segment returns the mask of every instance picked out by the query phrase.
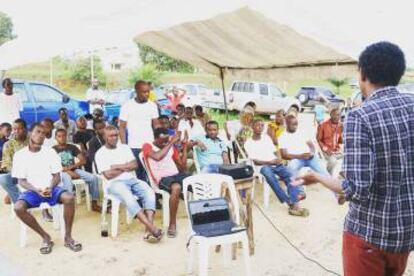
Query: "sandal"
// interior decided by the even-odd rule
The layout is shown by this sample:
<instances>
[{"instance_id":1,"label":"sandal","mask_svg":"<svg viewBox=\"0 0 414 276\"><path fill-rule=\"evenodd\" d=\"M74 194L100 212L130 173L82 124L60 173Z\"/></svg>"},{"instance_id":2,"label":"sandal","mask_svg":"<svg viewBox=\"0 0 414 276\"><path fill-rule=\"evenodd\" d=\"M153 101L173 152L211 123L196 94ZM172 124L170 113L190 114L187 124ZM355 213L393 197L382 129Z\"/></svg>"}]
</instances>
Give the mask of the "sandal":
<instances>
[{"instance_id":1,"label":"sandal","mask_svg":"<svg viewBox=\"0 0 414 276\"><path fill-rule=\"evenodd\" d=\"M168 229L167 234L168 237L171 238L175 238L177 235L177 230L175 229Z\"/></svg>"},{"instance_id":2,"label":"sandal","mask_svg":"<svg viewBox=\"0 0 414 276\"><path fill-rule=\"evenodd\" d=\"M72 240L68 243L65 242L64 246L68 248L74 252L78 252L82 250L82 244L73 240Z\"/></svg>"},{"instance_id":3,"label":"sandal","mask_svg":"<svg viewBox=\"0 0 414 276\"><path fill-rule=\"evenodd\" d=\"M149 243L155 244L156 243L160 242L161 238L162 240L163 233L160 229L157 235L154 235L150 233L147 234L146 237L144 235L144 240L148 242Z\"/></svg>"},{"instance_id":4,"label":"sandal","mask_svg":"<svg viewBox=\"0 0 414 276\"><path fill-rule=\"evenodd\" d=\"M42 244L41 248L39 249L41 254L46 255L46 254L50 254L52 251L54 244L54 242L53 241L45 242L45 240Z\"/></svg>"},{"instance_id":5,"label":"sandal","mask_svg":"<svg viewBox=\"0 0 414 276\"><path fill-rule=\"evenodd\" d=\"M289 209L288 213L293 216L309 217L309 213L308 209L304 208L292 209L294 208L289 208Z\"/></svg>"}]
</instances>

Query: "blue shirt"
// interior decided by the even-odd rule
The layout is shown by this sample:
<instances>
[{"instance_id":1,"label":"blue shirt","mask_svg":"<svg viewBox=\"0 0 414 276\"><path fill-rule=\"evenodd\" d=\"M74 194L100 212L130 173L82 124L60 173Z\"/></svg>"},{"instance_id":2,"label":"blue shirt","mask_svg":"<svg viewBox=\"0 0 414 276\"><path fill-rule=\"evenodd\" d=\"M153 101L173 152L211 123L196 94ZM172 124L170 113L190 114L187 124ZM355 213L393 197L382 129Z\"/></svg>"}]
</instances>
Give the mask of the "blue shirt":
<instances>
[{"instance_id":1,"label":"blue shirt","mask_svg":"<svg viewBox=\"0 0 414 276\"><path fill-rule=\"evenodd\" d=\"M346 231L359 237L385 251L392 252L407 252L414 249L414 96L409 94L402 94L394 87L386 87L376 91L358 107L349 112L344 125L344 155L343 168L345 179L342 184L346 199L350 201L344 227Z\"/></svg>"},{"instance_id":2,"label":"blue shirt","mask_svg":"<svg viewBox=\"0 0 414 276\"><path fill-rule=\"evenodd\" d=\"M316 120L317 122L321 122L323 121L325 117L326 107L320 104L319 104L315 106L314 109Z\"/></svg>"},{"instance_id":3,"label":"blue shirt","mask_svg":"<svg viewBox=\"0 0 414 276\"><path fill-rule=\"evenodd\" d=\"M227 147L225 143L221 139L217 138L213 140L205 135L202 135L193 140L202 142L205 146L206 146L207 150L203 151L198 147L197 146L196 151L198 159L200 166L201 169L206 166L208 165L215 164L219 165L223 164L223 157L222 159L223 152L227 152Z\"/></svg>"}]
</instances>

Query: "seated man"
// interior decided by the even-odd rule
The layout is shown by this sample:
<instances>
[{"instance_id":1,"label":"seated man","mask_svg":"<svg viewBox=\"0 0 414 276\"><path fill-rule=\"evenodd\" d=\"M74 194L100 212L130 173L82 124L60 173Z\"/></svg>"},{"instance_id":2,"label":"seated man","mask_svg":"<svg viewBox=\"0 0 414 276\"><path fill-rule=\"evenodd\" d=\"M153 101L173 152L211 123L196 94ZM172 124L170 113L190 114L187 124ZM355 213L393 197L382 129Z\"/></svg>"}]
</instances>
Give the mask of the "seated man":
<instances>
[{"instance_id":1,"label":"seated man","mask_svg":"<svg viewBox=\"0 0 414 276\"><path fill-rule=\"evenodd\" d=\"M64 189L72 193L73 189L72 179L82 179L89 187L89 191L91 195L92 201L92 210L97 212L101 212L101 208L98 206L99 194L98 178L96 176L81 169L84 164L86 163L86 159L81 151L75 145L71 144L67 144L66 140L67 138L66 129L57 129L55 135L57 143L53 148L56 151L60 158L63 169L63 171L61 175ZM77 162L75 162L75 157L77 158Z\"/></svg>"},{"instance_id":2,"label":"seated man","mask_svg":"<svg viewBox=\"0 0 414 276\"><path fill-rule=\"evenodd\" d=\"M321 160L315 155L316 152L315 147L311 139L308 139L306 134L297 130L298 126L298 121L295 115L288 115L286 118L286 130L280 137L279 142L279 146L281 153L282 158L289 161L287 166L292 170L293 176L297 176L300 170L304 167L308 167L317 172L322 174L329 175L325 167L321 164Z\"/></svg>"},{"instance_id":3,"label":"seated man","mask_svg":"<svg viewBox=\"0 0 414 276\"><path fill-rule=\"evenodd\" d=\"M110 125L105 127L105 135L104 133L105 142L104 146L99 149L96 154L95 159L98 169L108 181L108 192L116 197L125 204L130 216L135 217L145 225L146 229L144 240L153 243L158 242L162 237L162 231L153 224L153 220L155 212L155 194L148 184L138 179L135 173L138 164L130 148L124 144L118 144L119 132L116 127ZM135 197L135 196L142 202L142 208Z\"/></svg>"},{"instance_id":4,"label":"seated man","mask_svg":"<svg viewBox=\"0 0 414 276\"><path fill-rule=\"evenodd\" d=\"M182 141L183 147L182 155L181 158L177 150L173 145L179 141L179 135L169 136L167 129L159 128L154 131L155 140L152 144L146 143L143 146L143 153L144 159L147 165L148 173L149 177L151 177L159 188L168 192L171 194L169 203L170 219L168 230L168 237L173 238L177 236L176 223L176 216L180 197L182 190L182 180L190 175L185 174L187 157L187 145L186 141Z\"/></svg>"},{"instance_id":5,"label":"seated man","mask_svg":"<svg viewBox=\"0 0 414 276\"><path fill-rule=\"evenodd\" d=\"M9 140L11 133L12 128L10 124L6 122L7 123L2 123L0 126L0 166L1 168L2 157L2 153L4 144ZM9 196L7 194L4 199L4 201L6 204L10 204L11 201ZM3 174L4 175L7 173L5 172L0 171L0 178L3 178Z\"/></svg>"},{"instance_id":6,"label":"seated man","mask_svg":"<svg viewBox=\"0 0 414 276\"><path fill-rule=\"evenodd\" d=\"M63 107L58 110L59 116L60 119L58 121L54 122L54 126L55 130L60 129L65 129L67 133L67 141L71 143L73 142L73 136L75 135L76 131L76 125L74 121L70 119L69 118L68 112L67 108Z\"/></svg>"},{"instance_id":7,"label":"seated man","mask_svg":"<svg viewBox=\"0 0 414 276\"><path fill-rule=\"evenodd\" d=\"M2 154L2 160L0 168L1 173L0 176L0 184L7 193L13 203L15 203L19 196L19 192L16 180L12 178L11 174L14 154L21 149L27 146L29 141L27 131L26 122L21 119L16 119L13 124L13 137L4 144Z\"/></svg>"},{"instance_id":8,"label":"seated man","mask_svg":"<svg viewBox=\"0 0 414 276\"><path fill-rule=\"evenodd\" d=\"M91 129L87 129L87 123L86 118L82 116L78 118L76 122L77 130L73 138L73 143L81 145L84 152L86 152L87 148L87 143L95 136L95 132Z\"/></svg>"},{"instance_id":9,"label":"seated man","mask_svg":"<svg viewBox=\"0 0 414 276\"><path fill-rule=\"evenodd\" d=\"M196 141L189 143L193 146L196 146L196 151L201 172L206 173L218 173L220 165L225 164L229 164L229 161L226 143L219 138L218 137L218 133L219 129L217 121L208 121L206 127L207 135L201 135L194 139Z\"/></svg>"},{"instance_id":10,"label":"seated man","mask_svg":"<svg viewBox=\"0 0 414 276\"><path fill-rule=\"evenodd\" d=\"M95 155L98 150L105 144L105 141L103 136L104 134L104 130L106 125L104 121L100 120L95 120L93 123L93 127L95 132L95 136L88 142L87 153L87 157L88 161L91 165L90 171L88 172L92 172L92 167L94 167L95 171L97 171L95 162ZM85 167L86 170L89 167Z\"/></svg>"},{"instance_id":11,"label":"seated man","mask_svg":"<svg viewBox=\"0 0 414 276\"><path fill-rule=\"evenodd\" d=\"M157 128L164 128L168 130L168 134L171 136L175 135L176 131L175 129L171 128L170 120L169 120L168 116L164 115L160 115L158 118L158 124Z\"/></svg>"},{"instance_id":12,"label":"seated man","mask_svg":"<svg viewBox=\"0 0 414 276\"><path fill-rule=\"evenodd\" d=\"M41 122L41 124L44 130L45 134L45 139L43 144L44 148L45 146L51 148L57 144L53 134L54 128L54 121L49 118L44 118Z\"/></svg>"},{"instance_id":13,"label":"seated man","mask_svg":"<svg viewBox=\"0 0 414 276\"><path fill-rule=\"evenodd\" d=\"M45 232L28 209L39 207L41 203L48 203L51 207L59 203L64 205L64 217L65 225L60 225L65 228L65 233L64 246L75 252L82 250L82 245L72 238L72 228L75 211L75 203L74 196L57 185L60 183L60 173L62 169L59 157L54 150L46 147L42 147L45 136L43 128L40 124L35 123L31 129L29 145L16 153L13 160L13 167L12 176L18 179L19 185L25 190L19 197L15 205L15 211L18 217L28 226L41 236L43 240L40 250L42 254L50 254L54 245L49 234Z\"/></svg>"},{"instance_id":14,"label":"seated man","mask_svg":"<svg viewBox=\"0 0 414 276\"><path fill-rule=\"evenodd\" d=\"M338 169L341 162L343 158L343 153L341 145L343 144L342 135L343 131L343 127L340 121L341 117L341 111L339 107L331 109L330 115L330 119L326 121L319 125L317 133L317 140L319 144L323 154L327 162L327 170L331 175L335 174L339 174Z\"/></svg>"},{"instance_id":15,"label":"seated man","mask_svg":"<svg viewBox=\"0 0 414 276\"><path fill-rule=\"evenodd\" d=\"M195 110L195 114L196 120L197 118L205 129L207 122L209 122L211 120L209 114L203 111L203 107L199 105L196 105L194 109Z\"/></svg>"},{"instance_id":16,"label":"seated man","mask_svg":"<svg viewBox=\"0 0 414 276\"><path fill-rule=\"evenodd\" d=\"M289 208L289 214L297 216L308 216L309 214L308 210L299 207L299 201L306 197L302 189L291 185L291 181L292 175L288 168L284 165L282 160L276 155L274 144L271 138L267 134L263 134L264 123L260 118L253 121L253 134L252 138L248 138L245 144L245 149L248 156L254 163L254 165L259 166L261 174L265 177L267 182L275 193L280 202L288 204ZM276 176L280 177L283 180L287 187L287 194L280 185Z\"/></svg>"},{"instance_id":17,"label":"seated man","mask_svg":"<svg viewBox=\"0 0 414 276\"><path fill-rule=\"evenodd\" d=\"M205 135L205 129L202 125L199 120L194 119L193 108L191 107L186 107L185 110L185 114L183 118L179 121L178 129L178 133L181 133L181 139L184 139L184 134L186 131L190 139L194 139L194 138L199 136L200 135Z\"/></svg>"}]
</instances>

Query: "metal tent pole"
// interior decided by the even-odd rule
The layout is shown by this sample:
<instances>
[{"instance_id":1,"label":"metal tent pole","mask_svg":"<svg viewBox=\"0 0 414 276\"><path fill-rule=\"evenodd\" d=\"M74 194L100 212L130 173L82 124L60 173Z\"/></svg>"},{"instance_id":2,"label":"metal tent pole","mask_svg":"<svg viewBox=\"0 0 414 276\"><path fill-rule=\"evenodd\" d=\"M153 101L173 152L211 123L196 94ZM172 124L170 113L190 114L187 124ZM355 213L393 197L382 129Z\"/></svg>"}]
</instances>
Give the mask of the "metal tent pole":
<instances>
[{"instance_id":1,"label":"metal tent pole","mask_svg":"<svg viewBox=\"0 0 414 276\"><path fill-rule=\"evenodd\" d=\"M223 92L224 104L226 116L226 120L230 119L229 118L227 103L225 87L224 80L224 72L223 67L220 67L220 75L222 87Z\"/></svg>"}]
</instances>

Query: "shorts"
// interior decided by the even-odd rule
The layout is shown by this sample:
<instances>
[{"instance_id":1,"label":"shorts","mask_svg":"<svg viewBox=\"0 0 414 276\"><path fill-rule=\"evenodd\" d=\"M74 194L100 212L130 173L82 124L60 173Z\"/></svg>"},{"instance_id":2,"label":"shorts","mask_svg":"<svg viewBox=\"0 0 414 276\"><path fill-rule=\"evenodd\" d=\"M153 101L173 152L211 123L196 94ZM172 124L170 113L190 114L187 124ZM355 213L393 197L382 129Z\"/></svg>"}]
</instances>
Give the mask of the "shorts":
<instances>
[{"instance_id":1,"label":"shorts","mask_svg":"<svg viewBox=\"0 0 414 276\"><path fill-rule=\"evenodd\" d=\"M183 180L190 175L185 173L179 173L171 176L165 177L164 177L160 180L159 187L160 189L168 192L171 193L171 188L172 184L177 183L181 185L181 190L183 185Z\"/></svg>"},{"instance_id":2,"label":"shorts","mask_svg":"<svg viewBox=\"0 0 414 276\"><path fill-rule=\"evenodd\" d=\"M41 196L37 193L33 191L26 191L21 193L18 199L18 200L22 200L26 202L28 206L28 208L35 208L39 207L42 203L46 203L52 206L56 205L59 201L62 194L63 193L67 191L61 188L62 187L55 186L52 191L51 197L43 197Z\"/></svg>"}]
</instances>

